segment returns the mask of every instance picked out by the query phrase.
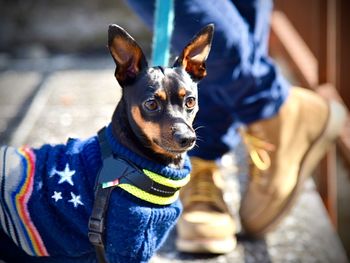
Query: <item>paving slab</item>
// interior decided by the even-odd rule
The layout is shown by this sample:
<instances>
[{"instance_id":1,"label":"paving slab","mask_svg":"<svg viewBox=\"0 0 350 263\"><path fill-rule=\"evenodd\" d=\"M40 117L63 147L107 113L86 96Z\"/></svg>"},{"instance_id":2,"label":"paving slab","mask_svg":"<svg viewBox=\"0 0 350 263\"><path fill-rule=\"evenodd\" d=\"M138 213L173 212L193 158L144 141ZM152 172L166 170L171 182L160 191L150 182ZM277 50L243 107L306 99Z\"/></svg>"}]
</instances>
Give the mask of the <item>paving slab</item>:
<instances>
[{"instance_id":1,"label":"paving slab","mask_svg":"<svg viewBox=\"0 0 350 263\"><path fill-rule=\"evenodd\" d=\"M25 71L21 72L17 71L13 71L9 70L11 71L6 71L0 74L0 142L3 142L9 139L9 137L13 131L14 126L18 125L21 120L21 116L23 116L24 112L31 101L32 97L35 93L43 77L42 73L31 71Z\"/></svg>"},{"instance_id":2,"label":"paving slab","mask_svg":"<svg viewBox=\"0 0 350 263\"><path fill-rule=\"evenodd\" d=\"M37 147L43 143L64 143L68 137L87 137L95 134L98 129L109 122L120 95L121 90L118 86L113 75L114 68L100 70L66 70L50 73L42 84L38 93L19 127L24 127L22 132L12 137L12 143L16 145L24 143ZM267 235L264 239L252 240L238 234L238 246L233 252L226 255L196 255L179 253L175 248L174 243L177 231L173 230L165 243L158 253L152 258L151 263L185 262L212 263L217 262L250 262L254 263L275 262L306 262L343 263L348 262L343 248L331 225L325 210L311 180L306 183L305 188L292 211L279 226L276 230ZM239 220L237 214L240 196L247 181L247 168L244 148L240 146L234 153L225 156L221 163L221 167L225 175L227 188L225 194L225 199L230 205L231 211L235 216L239 226ZM11 85L6 85L7 91L11 91Z\"/></svg>"},{"instance_id":3,"label":"paving slab","mask_svg":"<svg viewBox=\"0 0 350 263\"><path fill-rule=\"evenodd\" d=\"M93 135L100 128L109 123L113 112L116 105L119 100L121 90L114 77L114 69L107 70L96 70L92 71L86 70L79 70L62 71L51 74L43 85L42 89L46 91L42 96L39 103L44 103L42 111L34 116L29 116L28 121L32 129L27 129L25 132L28 136L21 136L20 141L14 139L15 144L27 143L31 145L38 146L43 143L62 143L69 137L87 137Z\"/></svg>"}]
</instances>

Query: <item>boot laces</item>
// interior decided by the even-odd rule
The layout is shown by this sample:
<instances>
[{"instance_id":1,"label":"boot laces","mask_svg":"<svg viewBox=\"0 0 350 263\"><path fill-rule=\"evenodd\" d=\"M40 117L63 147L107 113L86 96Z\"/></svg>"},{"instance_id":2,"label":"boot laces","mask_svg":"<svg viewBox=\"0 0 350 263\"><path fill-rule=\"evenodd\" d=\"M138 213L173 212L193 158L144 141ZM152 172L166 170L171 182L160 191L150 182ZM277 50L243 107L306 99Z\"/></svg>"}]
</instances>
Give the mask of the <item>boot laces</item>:
<instances>
[{"instance_id":1,"label":"boot laces","mask_svg":"<svg viewBox=\"0 0 350 263\"><path fill-rule=\"evenodd\" d=\"M264 171L265 171L269 169L271 165L271 159L269 153L275 150L275 145L272 144L261 139L250 134L245 131L241 130L240 133L246 146L251 162L252 163L254 168L252 172L253 176L261 173L259 172Z\"/></svg>"},{"instance_id":2,"label":"boot laces","mask_svg":"<svg viewBox=\"0 0 350 263\"><path fill-rule=\"evenodd\" d=\"M194 203L207 205L217 210L222 211L226 210L224 201L222 196L222 192L220 188L216 184L213 177L221 176L215 163L208 162L202 165L206 167L196 167L196 174L191 174L191 180L188 186L186 186L187 190L185 196L182 201L185 207Z\"/></svg>"}]
</instances>

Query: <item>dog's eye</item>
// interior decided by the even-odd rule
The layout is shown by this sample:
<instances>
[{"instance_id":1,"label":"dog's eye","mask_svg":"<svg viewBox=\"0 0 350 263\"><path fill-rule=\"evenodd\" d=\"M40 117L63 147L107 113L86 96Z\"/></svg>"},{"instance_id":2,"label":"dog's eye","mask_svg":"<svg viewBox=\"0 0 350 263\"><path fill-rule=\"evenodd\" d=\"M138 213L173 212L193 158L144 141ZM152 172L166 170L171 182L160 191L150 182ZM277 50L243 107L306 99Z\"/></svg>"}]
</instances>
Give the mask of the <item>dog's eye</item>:
<instances>
[{"instance_id":1,"label":"dog's eye","mask_svg":"<svg viewBox=\"0 0 350 263\"><path fill-rule=\"evenodd\" d=\"M159 109L159 105L157 101L153 99L150 99L144 102L144 107L149 111L155 111Z\"/></svg>"},{"instance_id":2,"label":"dog's eye","mask_svg":"<svg viewBox=\"0 0 350 263\"><path fill-rule=\"evenodd\" d=\"M187 99L186 97L185 104L188 109L190 109L194 108L196 104L196 100L195 97L188 97Z\"/></svg>"}]
</instances>

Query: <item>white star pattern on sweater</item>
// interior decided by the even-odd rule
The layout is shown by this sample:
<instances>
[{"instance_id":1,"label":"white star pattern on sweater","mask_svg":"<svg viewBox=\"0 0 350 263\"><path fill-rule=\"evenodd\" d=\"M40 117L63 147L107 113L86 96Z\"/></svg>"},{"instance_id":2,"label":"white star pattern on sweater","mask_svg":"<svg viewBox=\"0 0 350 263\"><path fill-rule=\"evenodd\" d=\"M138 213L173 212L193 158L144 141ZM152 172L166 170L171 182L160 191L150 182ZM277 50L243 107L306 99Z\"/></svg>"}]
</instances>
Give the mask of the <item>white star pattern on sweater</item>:
<instances>
[{"instance_id":1,"label":"white star pattern on sweater","mask_svg":"<svg viewBox=\"0 0 350 263\"><path fill-rule=\"evenodd\" d=\"M55 201L56 202L61 199L62 199L62 194L63 193L54 191L54 193L52 197L50 198L53 198Z\"/></svg>"},{"instance_id":2,"label":"white star pattern on sweater","mask_svg":"<svg viewBox=\"0 0 350 263\"><path fill-rule=\"evenodd\" d=\"M76 195L72 192L70 192L72 198L67 202L69 202L73 203L73 204L75 208L79 206L77 205L84 205L81 200L81 196L80 195Z\"/></svg>"},{"instance_id":3,"label":"white star pattern on sweater","mask_svg":"<svg viewBox=\"0 0 350 263\"><path fill-rule=\"evenodd\" d=\"M70 170L69 165L68 163L67 163L64 170L63 171L59 171L55 170L56 174L57 174L61 177L58 183L58 184L62 184L62 183L66 182L73 186L74 184L72 178L72 177L75 173L75 170Z\"/></svg>"}]
</instances>

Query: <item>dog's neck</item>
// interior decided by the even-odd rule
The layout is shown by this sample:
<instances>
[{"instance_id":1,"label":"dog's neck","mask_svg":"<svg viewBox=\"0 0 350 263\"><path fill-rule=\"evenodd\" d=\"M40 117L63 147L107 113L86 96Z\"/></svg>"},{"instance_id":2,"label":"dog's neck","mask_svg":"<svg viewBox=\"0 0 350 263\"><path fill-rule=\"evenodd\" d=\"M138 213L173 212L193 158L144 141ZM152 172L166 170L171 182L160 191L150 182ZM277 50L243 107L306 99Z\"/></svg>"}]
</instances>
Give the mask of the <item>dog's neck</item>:
<instances>
[{"instance_id":1,"label":"dog's neck","mask_svg":"<svg viewBox=\"0 0 350 263\"><path fill-rule=\"evenodd\" d=\"M114 112L112 119L112 126L113 136L122 144L130 150L144 158L153 161L162 165L168 166L174 168L183 168L184 160L184 156L180 155L173 158L168 157L155 152L149 147L145 146L145 142L142 142L133 130L128 119L128 115L126 111L125 103L122 98L118 104Z\"/></svg>"}]
</instances>

